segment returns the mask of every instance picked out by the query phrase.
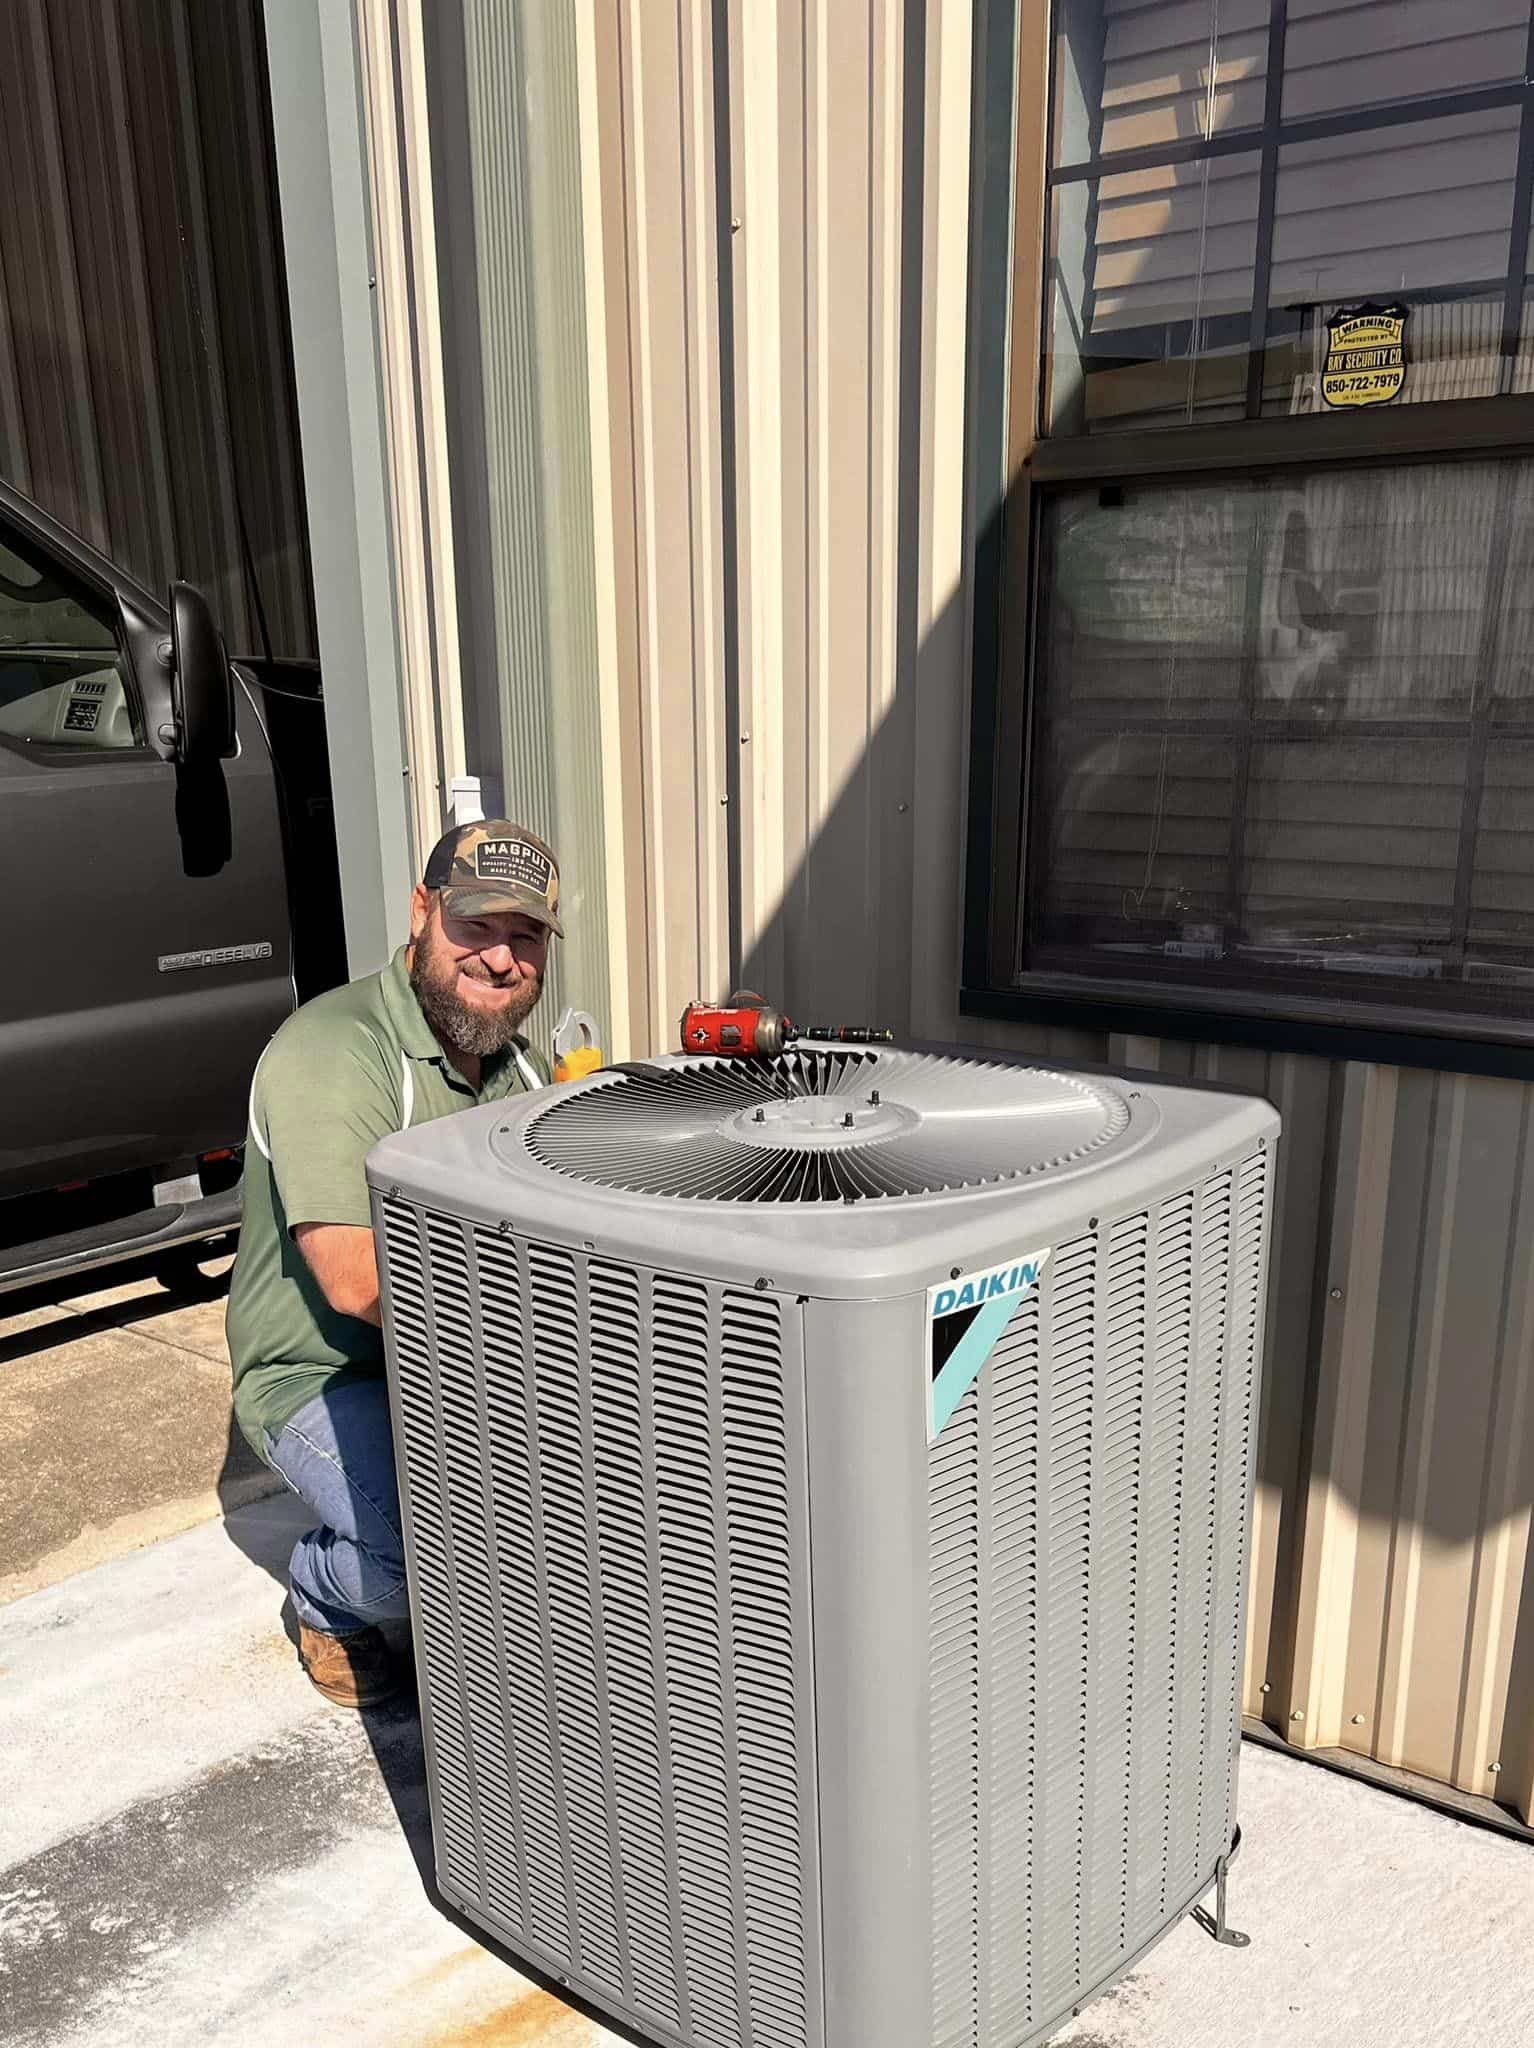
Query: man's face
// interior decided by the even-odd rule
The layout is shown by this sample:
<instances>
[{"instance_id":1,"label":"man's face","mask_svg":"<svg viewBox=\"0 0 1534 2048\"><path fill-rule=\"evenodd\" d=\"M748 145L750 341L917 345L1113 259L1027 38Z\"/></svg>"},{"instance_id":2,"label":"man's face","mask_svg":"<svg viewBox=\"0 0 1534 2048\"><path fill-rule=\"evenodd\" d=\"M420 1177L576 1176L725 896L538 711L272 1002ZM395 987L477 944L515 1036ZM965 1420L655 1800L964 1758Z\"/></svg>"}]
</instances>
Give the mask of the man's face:
<instances>
[{"instance_id":1,"label":"man's face","mask_svg":"<svg viewBox=\"0 0 1534 2048\"><path fill-rule=\"evenodd\" d=\"M484 1057L506 1048L541 998L549 935L545 926L518 912L466 919L445 916L439 893L417 886L411 904L410 981L422 1008L438 1037L465 1055Z\"/></svg>"}]
</instances>

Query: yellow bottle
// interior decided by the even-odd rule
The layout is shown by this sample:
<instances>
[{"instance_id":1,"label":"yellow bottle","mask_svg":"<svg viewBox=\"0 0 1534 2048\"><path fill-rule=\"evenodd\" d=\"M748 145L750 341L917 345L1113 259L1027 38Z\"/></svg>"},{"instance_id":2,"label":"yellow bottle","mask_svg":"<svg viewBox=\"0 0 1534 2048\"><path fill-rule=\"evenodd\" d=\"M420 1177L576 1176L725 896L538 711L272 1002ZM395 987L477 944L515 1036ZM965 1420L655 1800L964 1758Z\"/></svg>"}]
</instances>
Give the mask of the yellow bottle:
<instances>
[{"instance_id":1,"label":"yellow bottle","mask_svg":"<svg viewBox=\"0 0 1534 2048\"><path fill-rule=\"evenodd\" d=\"M603 1052L597 1044L595 1020L588 1014L567 1007L560 1016L553 1037L555 1082L562 1083L577 1080L601 1069L605 1062Z\"/></svg>"}]
</instances>

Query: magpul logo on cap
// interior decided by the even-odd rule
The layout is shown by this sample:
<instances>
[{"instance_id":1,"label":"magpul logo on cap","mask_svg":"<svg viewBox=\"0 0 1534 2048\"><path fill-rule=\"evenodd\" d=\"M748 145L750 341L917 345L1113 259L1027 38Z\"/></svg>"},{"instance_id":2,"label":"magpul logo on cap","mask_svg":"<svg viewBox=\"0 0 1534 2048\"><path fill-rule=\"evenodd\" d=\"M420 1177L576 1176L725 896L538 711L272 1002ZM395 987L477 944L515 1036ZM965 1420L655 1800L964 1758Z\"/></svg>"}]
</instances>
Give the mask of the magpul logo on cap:
<instances>
[{"instance_id":1,"label":"magpul logo on cap","mask_svg":"<svg viewBox=\"0 0 1534 2048\"><path fill-rule=\"evenodd\" d=\"M552 865L547 855L539 848L522 839L501 838L484 840L474 848L475 875L482 882L507 883L528 888L543 896L548 896Z\"/></svg>"}]
</instances>

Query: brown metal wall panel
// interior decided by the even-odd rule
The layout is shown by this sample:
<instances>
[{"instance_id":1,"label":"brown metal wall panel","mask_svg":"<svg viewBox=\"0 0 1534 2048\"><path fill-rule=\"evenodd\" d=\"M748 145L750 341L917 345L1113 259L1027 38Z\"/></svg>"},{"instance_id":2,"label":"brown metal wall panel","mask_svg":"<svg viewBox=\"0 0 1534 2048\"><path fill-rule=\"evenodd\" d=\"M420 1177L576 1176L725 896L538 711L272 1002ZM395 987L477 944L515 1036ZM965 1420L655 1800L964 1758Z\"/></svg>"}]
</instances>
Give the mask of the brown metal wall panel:
<instances>
[{"instance_id":1,"label":"brown metal wall panel","mask_svg":"<svg viewBox=\"0 0 1534 2048\"><path fill-rule=\"evenodd\" d=\"M92 7L17 0L9 11L15 60L0 69L0 125L9 203L0 219L0 472L154 590L183 575L207 591L232 647L260 652L264 640L246 559L253 562L273 652L312 656L315 642L260 7L252 0L211 10L190 0L110 0Z\"/></svg>"}]
</instances>

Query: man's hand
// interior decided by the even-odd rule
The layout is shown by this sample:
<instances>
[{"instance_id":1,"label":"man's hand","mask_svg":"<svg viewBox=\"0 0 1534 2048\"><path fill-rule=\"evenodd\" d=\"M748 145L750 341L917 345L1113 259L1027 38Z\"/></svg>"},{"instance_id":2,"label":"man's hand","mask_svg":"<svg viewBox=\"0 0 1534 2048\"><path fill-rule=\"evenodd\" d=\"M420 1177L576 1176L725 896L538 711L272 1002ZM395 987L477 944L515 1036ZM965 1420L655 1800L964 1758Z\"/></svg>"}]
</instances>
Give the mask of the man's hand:
<instances>
[{"instance_id":1,"label":"man's hand","mask_svg":"<svg viewBox=\"0 0 1534 2048\"><path fill-rule=\"evenodd\" d=\"M291 1233L332 1309L375 1326L381 1326L378 1276L374 1240L371 1230L357 1226L308 1222L294 1225Z\"/></svg>"}]
</instances>

